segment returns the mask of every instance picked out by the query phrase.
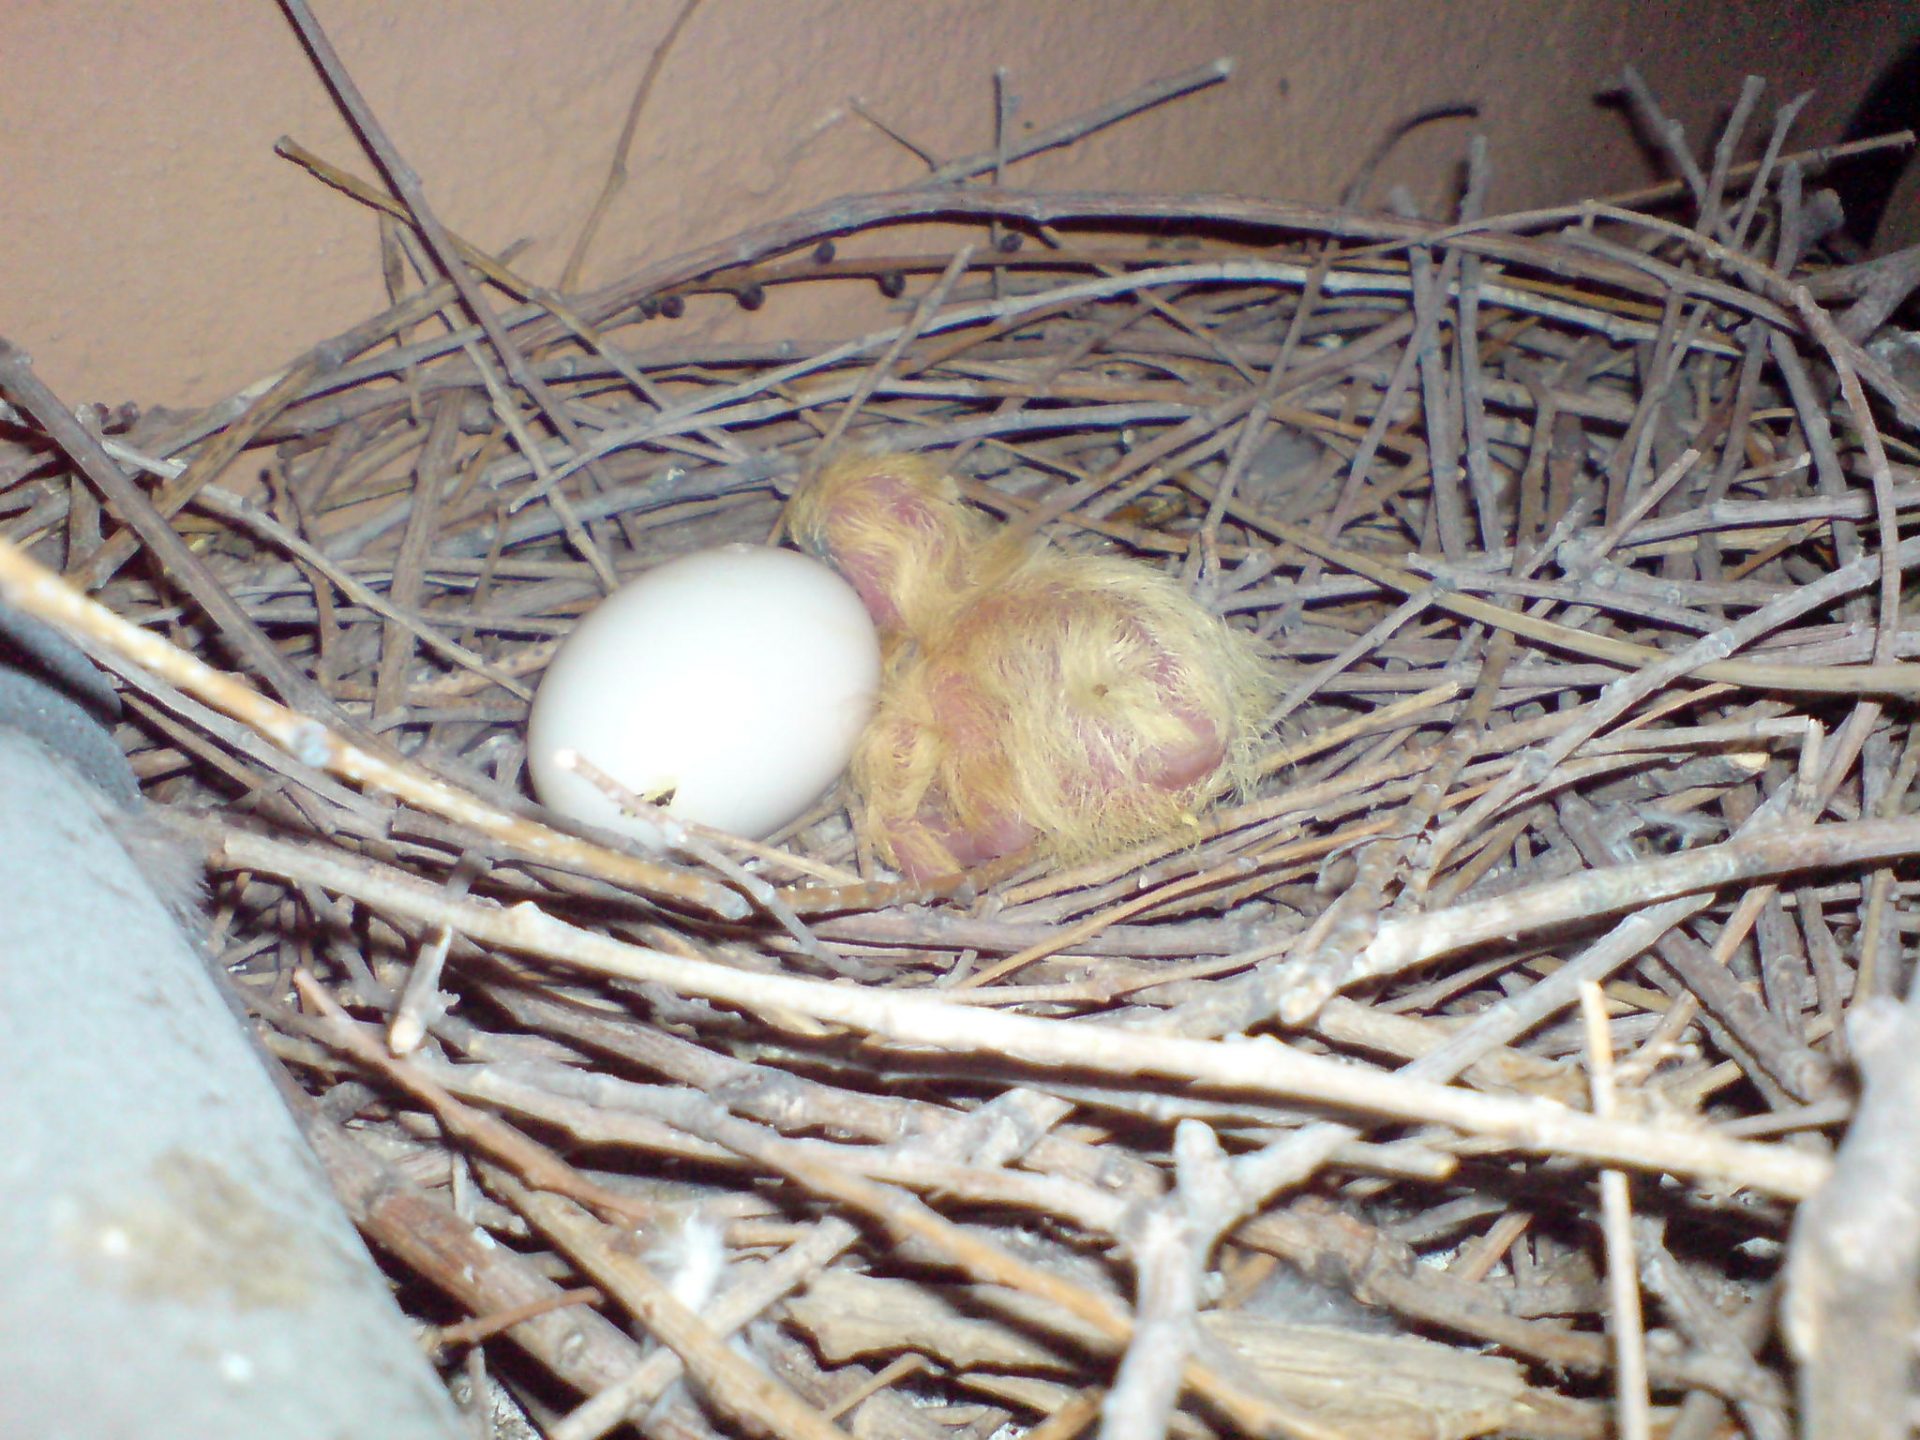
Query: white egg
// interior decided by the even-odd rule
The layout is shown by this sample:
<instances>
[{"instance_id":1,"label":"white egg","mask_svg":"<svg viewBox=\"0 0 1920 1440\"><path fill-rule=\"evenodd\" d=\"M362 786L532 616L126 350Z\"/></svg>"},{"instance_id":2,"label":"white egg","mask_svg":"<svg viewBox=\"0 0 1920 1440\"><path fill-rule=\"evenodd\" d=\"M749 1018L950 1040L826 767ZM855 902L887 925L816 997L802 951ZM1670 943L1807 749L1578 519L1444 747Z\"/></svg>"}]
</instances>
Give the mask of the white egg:
<instances>
[{"instance_id":1,"label":"white egg","mask_svg":"<svg viewBox=\"0 0 1920 1440\"><path fill-rule=\"evenodd\" d=\"M586 615L564 642L540 682L528 724L529 769L540 801L577 820L628 833L643 831L586 778L555 763L559 751L574 750L644 799L672 796L667 808L682 817L748 837L763 837L802 815L838 778L872 712L880 674L879 643L869 616L854 590L827 565L794 551L740 543L680 557L621 587Z\"/></svg>"}]
</instances>

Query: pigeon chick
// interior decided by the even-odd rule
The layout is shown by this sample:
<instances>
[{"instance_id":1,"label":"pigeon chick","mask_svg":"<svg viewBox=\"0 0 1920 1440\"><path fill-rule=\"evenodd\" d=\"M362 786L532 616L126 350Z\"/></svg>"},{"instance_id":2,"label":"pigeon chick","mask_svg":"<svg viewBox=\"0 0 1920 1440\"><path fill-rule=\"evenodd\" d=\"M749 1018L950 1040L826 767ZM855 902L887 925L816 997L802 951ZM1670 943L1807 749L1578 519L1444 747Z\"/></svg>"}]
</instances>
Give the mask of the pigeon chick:
<instances>
[{"instance_id":1,"label":"pigeon chick","mask_svg":"<svg viewBox=\"0 0 1920 1440\"><path fill-rule=\"evenodd\" d=\"M883 453L840 460L796 494L787 516L794 540L837 566L859 593L882 634L886 663L878 710L857 748L850 772L861 833L908 878L921 881L1033 847L1051 858L1069 862L1093 858L1190 825L1204 804L1249 780L1261 717L1272 696L1271 679L1250 638L1224 624L1157 569L1131 560L1068 553L1028 537L1007 534L965 503L953 478L923 456Z\"/></svg>"}]
</instances>

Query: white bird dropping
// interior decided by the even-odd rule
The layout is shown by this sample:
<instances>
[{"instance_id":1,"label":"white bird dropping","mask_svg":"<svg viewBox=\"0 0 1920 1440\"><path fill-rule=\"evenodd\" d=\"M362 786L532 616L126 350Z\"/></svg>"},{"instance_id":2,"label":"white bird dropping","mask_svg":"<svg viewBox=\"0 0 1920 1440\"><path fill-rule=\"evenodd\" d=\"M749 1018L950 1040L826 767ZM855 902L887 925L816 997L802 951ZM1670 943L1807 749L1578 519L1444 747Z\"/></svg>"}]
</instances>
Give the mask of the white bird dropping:
<instances>
[{"instance_id":1,"label":"white bird dropping","mask_svg":"<svg viewBox=\"0 0 1920 1440\"><path fill-rule=\"evenodd\" d=\"M584 776L555 763L559 751L573 750L641 797L662 802L677 816L747 837L762 838L802 815L837 780L874 708L881 668L878 636L857 593L829 567L795 551L736 543L677 558L620 587L584 617L562 645L539 684L528 726L528 760L533 786L542 803L576 820L629 834L647 833Z\"/></svg>"}]
</instances>

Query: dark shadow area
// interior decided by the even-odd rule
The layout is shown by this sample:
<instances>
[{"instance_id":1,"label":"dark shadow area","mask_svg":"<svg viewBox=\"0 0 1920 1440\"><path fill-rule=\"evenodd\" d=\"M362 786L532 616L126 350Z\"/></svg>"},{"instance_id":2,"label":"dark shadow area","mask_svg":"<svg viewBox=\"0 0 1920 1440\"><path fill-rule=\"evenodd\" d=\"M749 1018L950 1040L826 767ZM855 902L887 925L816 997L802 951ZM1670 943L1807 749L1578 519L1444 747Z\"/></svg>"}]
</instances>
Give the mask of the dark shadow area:
<instances>
[{"instance_id":1,"label":"dark shadow area","mask_svg":"<svg viewBox=\"0 0 1920 1440\"><path fill-rule=\"evenodd\" d=\"M1846 214L1845 234L1867 252L1885 219L1889 203L1904 173L1913 162L1914 148L1905 148L1862 157L1837 168L1828 182L1840 197ZM1855 111L1842 139L1854 141L1905 129L1920 131L1920 34L1916 35L1880 74Z\"/></svg>"}]
</instances>

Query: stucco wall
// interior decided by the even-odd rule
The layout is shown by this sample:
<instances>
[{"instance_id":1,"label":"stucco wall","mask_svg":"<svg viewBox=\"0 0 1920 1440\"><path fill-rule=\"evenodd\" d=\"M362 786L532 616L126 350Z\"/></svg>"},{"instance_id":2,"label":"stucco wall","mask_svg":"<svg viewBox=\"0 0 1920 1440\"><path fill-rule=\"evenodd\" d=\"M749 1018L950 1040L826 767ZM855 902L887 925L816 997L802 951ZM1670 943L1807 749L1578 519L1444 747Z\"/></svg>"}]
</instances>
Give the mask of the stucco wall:
<instances>
[{"instance_id":1,"label":"stucco wall","mask_svg":"<svg viewBox=\"0 0 1920 1440\"><path fill-rule=\"evenodd\" d=\"M993 69L1008 68L1024 122L1045 125L1171 72L1226 54L1238 62L1231 82L1017 169L1018 183L1146 189L1223 189L1328 201L1392 124L1420 109L1462 100L1479 105L1479 120L1439 122L1407 140L1380 174L1430 201L1441 194L1471 124L1491 138L1501 209L1636 185L1650 174L1625 126L1593 100L1627 60L1639 65L1695 137L1706 135L1749 71L1772 81L1762 113L1787 94L1818 87L1798 133L1808 143L1830 140L1901 40L1920 34L1920 8L1891 0L1679 0L1289 0L705 0L664 69L631 160L631 182L587 267L589 281L841 192L911 183L922 164L848 109L853 95L925 148L947 157L990 144ZM381 306L373 218L271 153L281 133L367 175L374 170L340 121L288 22L269 0L10 0L0 7L0 193L9 225L0 254L0 331L35 354L43 374L66 398L181 404L216 399ZM553 281L601 181L633 87L680 0L316 0L321 20L448 223L485 247L531 238L521 269Z\"/></svg>"}]
</instances>

